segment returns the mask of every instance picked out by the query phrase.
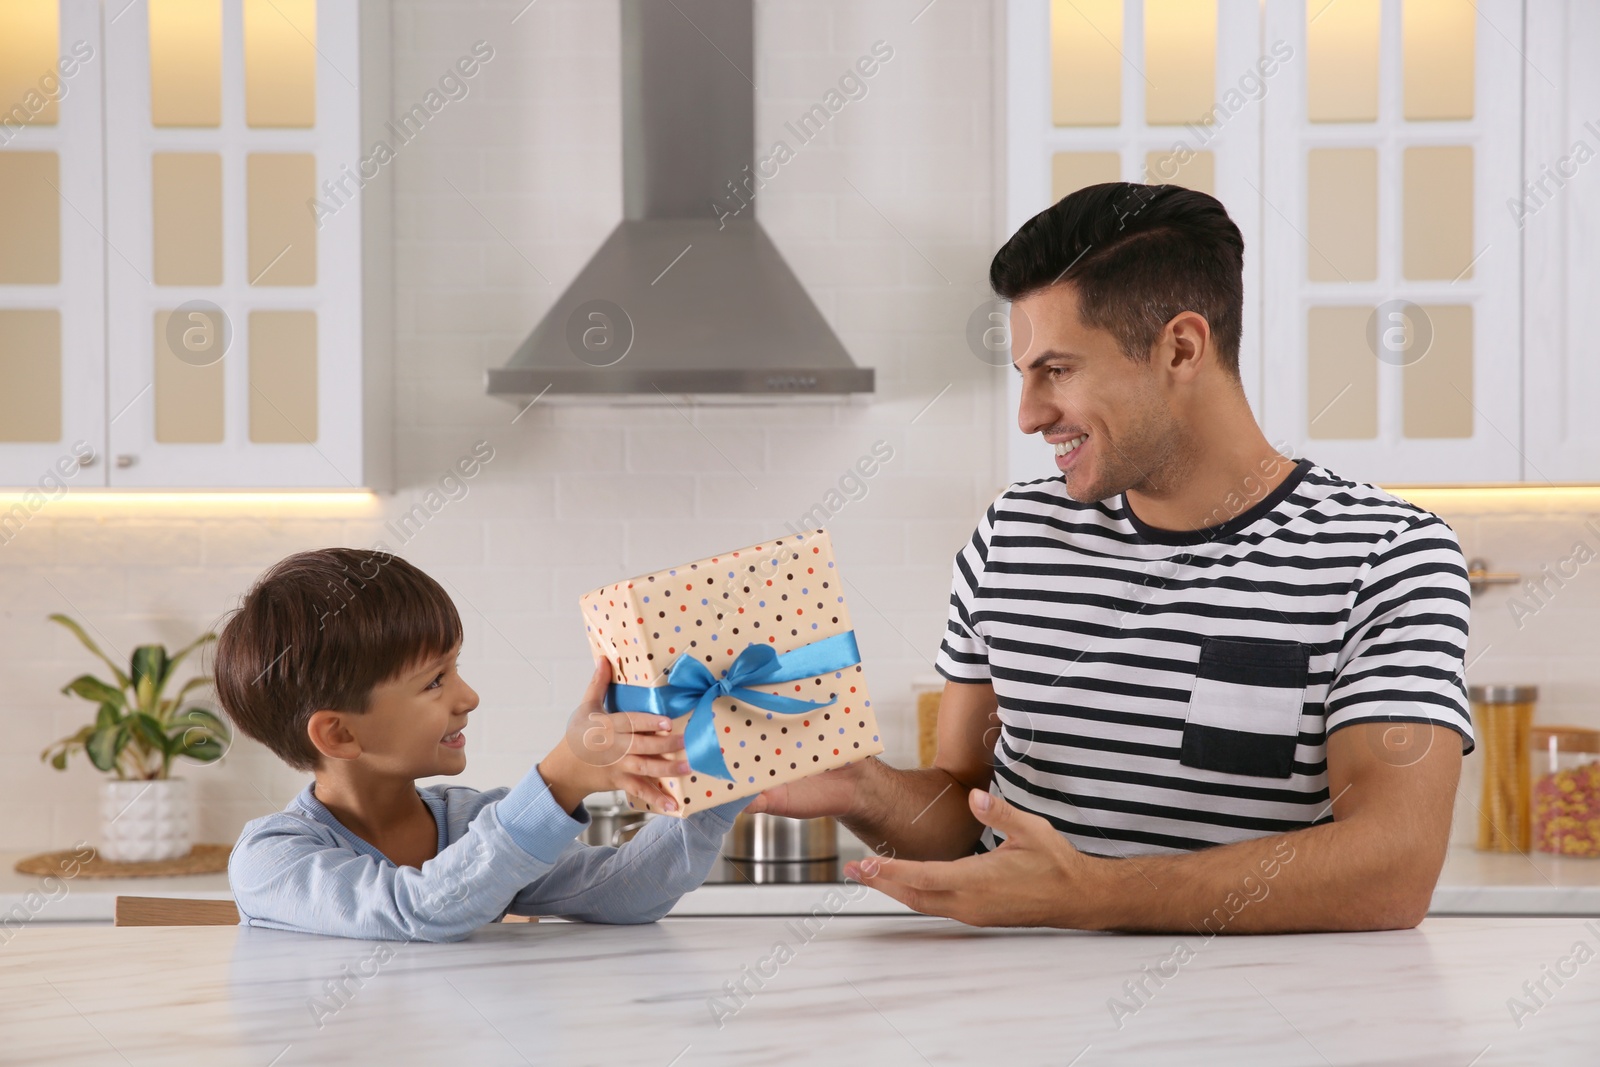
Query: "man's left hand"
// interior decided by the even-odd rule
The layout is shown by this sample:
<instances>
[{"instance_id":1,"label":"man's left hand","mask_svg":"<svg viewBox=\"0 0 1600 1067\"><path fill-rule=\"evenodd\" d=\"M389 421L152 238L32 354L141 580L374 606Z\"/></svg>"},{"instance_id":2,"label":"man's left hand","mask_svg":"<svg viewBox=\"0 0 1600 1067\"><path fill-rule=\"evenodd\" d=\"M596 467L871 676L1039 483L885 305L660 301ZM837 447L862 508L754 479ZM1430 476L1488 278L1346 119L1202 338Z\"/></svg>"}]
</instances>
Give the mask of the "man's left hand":
<instances>
[{"instance_id":1,"label":"man's left hand","mask_svg":"<svg viewBox=\"0 0 1600 1067\"><path fill-rule=\"evenodd\" d=\"M993 852L947 861L919 861L873 857L846 864L845 875L926 914L951 918L975 926L1071 926L1075 900L1088 893L1092 869L1099 861L1078 851L1043 817L1020 810L986 791L975 789L969 792L969 806L977 819L1006 838Z\"/></svg>"}]
</instances>

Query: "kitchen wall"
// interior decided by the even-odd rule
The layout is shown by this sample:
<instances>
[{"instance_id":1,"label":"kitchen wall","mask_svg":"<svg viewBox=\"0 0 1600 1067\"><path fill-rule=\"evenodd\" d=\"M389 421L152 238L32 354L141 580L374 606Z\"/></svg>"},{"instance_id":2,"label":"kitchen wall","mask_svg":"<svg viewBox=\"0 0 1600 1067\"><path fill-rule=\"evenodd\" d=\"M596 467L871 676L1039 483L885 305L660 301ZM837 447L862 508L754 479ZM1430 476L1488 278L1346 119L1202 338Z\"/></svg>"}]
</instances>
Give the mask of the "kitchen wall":
<instances>
[{"instance_id":1,"label":"kitchen wall","mask_svg":"<svg viewBox=\"0 0 1600 1067\"><path fill-rule=\"evenodd\" d=\"M40 749L85 722L88 706L56 690L93 664L72 639L43 621L54 610L86 618L121 652L152 638L176 645L219 618L262 568L291 551L329 544L386 545L443 579L461 609L467 636L461 669L483 698L468 733L468 785L509 783L554 743L590 669L575 600L586 588L781 533L836 488L855 461L883 439L895 453L831 521L893 763L915 758L910 684L929 674L943 624L951 557L999 485L1003 376L968 353L963 327L997 239L993 9L976 0L873 0L763 0L757 6L758 144L765 148L881 39L894 56L757 197L757 212L857 361L877 369L879 390L871 403L750 407L513 407L483 396L482 371L502 363L620 216L617 5L597 0L395 3L394 110L407 110L480 38L496 50L465 99L451 103L395 160L398 493L363 502L253 496L236 501L90 500L82 493L51 504L0 550L0 646L6 649L0 709L10 742L0 757L0 851L62 847L95 834L97 776L82 761L62 775L37 761ZM1470 679L1540 684L1540 719L1600 725L1600 674L1592 648L1600 629L1600 494L1544 494L1532 503L1441 492L1423 498L1452 522L1469 554L1542 581L1540 593L1491 588L1475 600ZM250 742L241 740L222 764L185 770L201 791L201 838L229 842L245 820L281 807L303 781ZM495 454L462 495L402 532L394 526L480 440ZM1469 761L1456 837L1471 838L1477 762Z\"/></svg>"},{"instance_id":2,"label":"kitchen wall","mask_svg":"<svg viewBox=\"0 0 1600 1067\"><path fill-rule=\"evenodd\" d=\"M1521 490L1513 498L1469 490L1418 490L1404 493L1413 501L1442 515L1455 529L1468 557L1483 556L1492 571L1520 575L1516 585L1489 587L1474 595L1466 674L1471 684L1522 683L1538 685L1540 692L1535 721L1600 728L1600 544L1600 489ZM1457 802L1453 839L1475 841L1482 776L1482 760L1471 756L1465 763Z\"/></svg>"},{"instance_id":3,"label":"kitchen wall","mask_svg":"<svg viewBox=\"0 0 1600 1067\"><path fill-rule=\"evenodd\" d=\"M38 751L85 722L89 705L57 693L62 683L95 665L70 637L44 621L55 610L86 618L122 653L149 639L177 645L219 618L261 569L289 552L322 545L383 543L440 578L458 602L467 634L461 669L483 698L469 728L467 784L485 787L512 782L555 743L591 669L575 601L583 590L780 534L828 496L880 439L894 452L827 524L835 539L891 760L915 761L912 679L931 674L947 601L950 559L1000 484L997 425L1001 372L970 355L963 334L996 241L992 5L965 0L934 3L766 0L757 5L757 145L787 140L795 156L757 196L756 211L858 363L876 368L878 388L870 403L695 407L535 406L525 412L483 394L483 371L505 360L621 216L618 4L596 0L400 1L395 4L393 109L407 111L481 38L495 57L394 161L398 493L375 500L336 503L254 497L239 503L55 501L0 551L0 645L7 649L0 708L10 741L0 759L0 850L58 848L95 835L97 775L83 762L61 774L38 762ZM303 781L243 739L220 765L184 770L200 789L202 840L231 841L244 821L282 807ZM783 125L819 102L878 40L894 53L811 142L801 146ZM480 440L495 453L464 494L402 532L394 526Z\"/></svg>"}]
</instances>

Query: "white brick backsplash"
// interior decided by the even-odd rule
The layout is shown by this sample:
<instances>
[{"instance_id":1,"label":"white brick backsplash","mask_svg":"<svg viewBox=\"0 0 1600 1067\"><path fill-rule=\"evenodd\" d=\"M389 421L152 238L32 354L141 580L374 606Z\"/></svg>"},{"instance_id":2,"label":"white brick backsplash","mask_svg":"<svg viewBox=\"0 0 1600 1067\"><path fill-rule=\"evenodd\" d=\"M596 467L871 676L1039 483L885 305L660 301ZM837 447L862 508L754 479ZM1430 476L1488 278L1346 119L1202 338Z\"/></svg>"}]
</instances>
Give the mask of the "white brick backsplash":
<instances>
[{"instance_id":1,"label":"white brick backsplash","mask_svg":"<svg viewBox=\"0 0 1600 1067\"><path fill-rule=\"evenodd\" d=\"M748 429L717 426L715 416L702 414L705 409L683 407L687 419L680 418L679 424L623 432L626 445L626 469L631 473L677 473L697 471L743 475L759 486L759 476L765 471L761 438L757 435L752 442ZM749 489L750 483L740 478L740 483Z\"/></svg>"}]
</instances>

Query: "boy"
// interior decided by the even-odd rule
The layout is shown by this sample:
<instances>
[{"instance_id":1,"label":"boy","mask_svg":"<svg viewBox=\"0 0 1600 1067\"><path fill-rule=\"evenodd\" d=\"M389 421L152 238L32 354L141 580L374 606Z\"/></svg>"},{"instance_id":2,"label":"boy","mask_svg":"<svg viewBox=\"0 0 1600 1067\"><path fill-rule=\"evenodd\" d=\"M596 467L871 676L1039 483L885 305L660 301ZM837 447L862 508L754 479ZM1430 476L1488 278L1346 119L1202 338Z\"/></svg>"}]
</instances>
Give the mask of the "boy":
<instances>
[{"instance_id":1,"label":"boy","mask_svg":"<svg viewBox=\"0 0 1600 1067\"><path fill-rule=\"evenodd\" d=\"M421 570L385 552L335 548L294 554L266 571L225 624L216 647L215 684L221 705L238 728L316 779L282 811L247 824L229 860L230 884L244 925L359 938L451 941L505 915L555 914L593 922L630 923L655 921L707 876L725 832L744 803L731 803L684 818L654 818L622 848L585 846L573 840L589 822L581 800L591 792L617 788L664 806L671 803L655 779L689 771L667 719L644 713L602 713L610 667L600 660L566 739L510 790L414 784L419 777L460 774L466 763L462 730L479 700L455 669L463 637L460 619L446 592Z\"/></svg>"}]
</instances>

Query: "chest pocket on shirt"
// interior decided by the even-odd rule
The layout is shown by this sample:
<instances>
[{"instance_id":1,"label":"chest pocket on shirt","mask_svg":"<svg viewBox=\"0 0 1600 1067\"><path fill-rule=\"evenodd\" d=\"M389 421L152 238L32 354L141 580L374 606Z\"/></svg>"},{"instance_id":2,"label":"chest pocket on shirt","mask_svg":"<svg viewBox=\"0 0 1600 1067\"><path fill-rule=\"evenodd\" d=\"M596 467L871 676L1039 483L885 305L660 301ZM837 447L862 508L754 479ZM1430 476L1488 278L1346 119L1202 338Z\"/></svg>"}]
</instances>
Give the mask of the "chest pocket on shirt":
<instances>
[{"instance_id":1,"label":"chest pocket on shirt","mask_svg":"<svg viewBox=\"0 0 1600 1067\"><path fill-rule=\"evenodd\" d=\"M1180 764L1223 773L1287 779L1292 773L1310 652L1299 642L1213 637L1203 641L1182 738Z\"/></svg>"}]
</instances>

